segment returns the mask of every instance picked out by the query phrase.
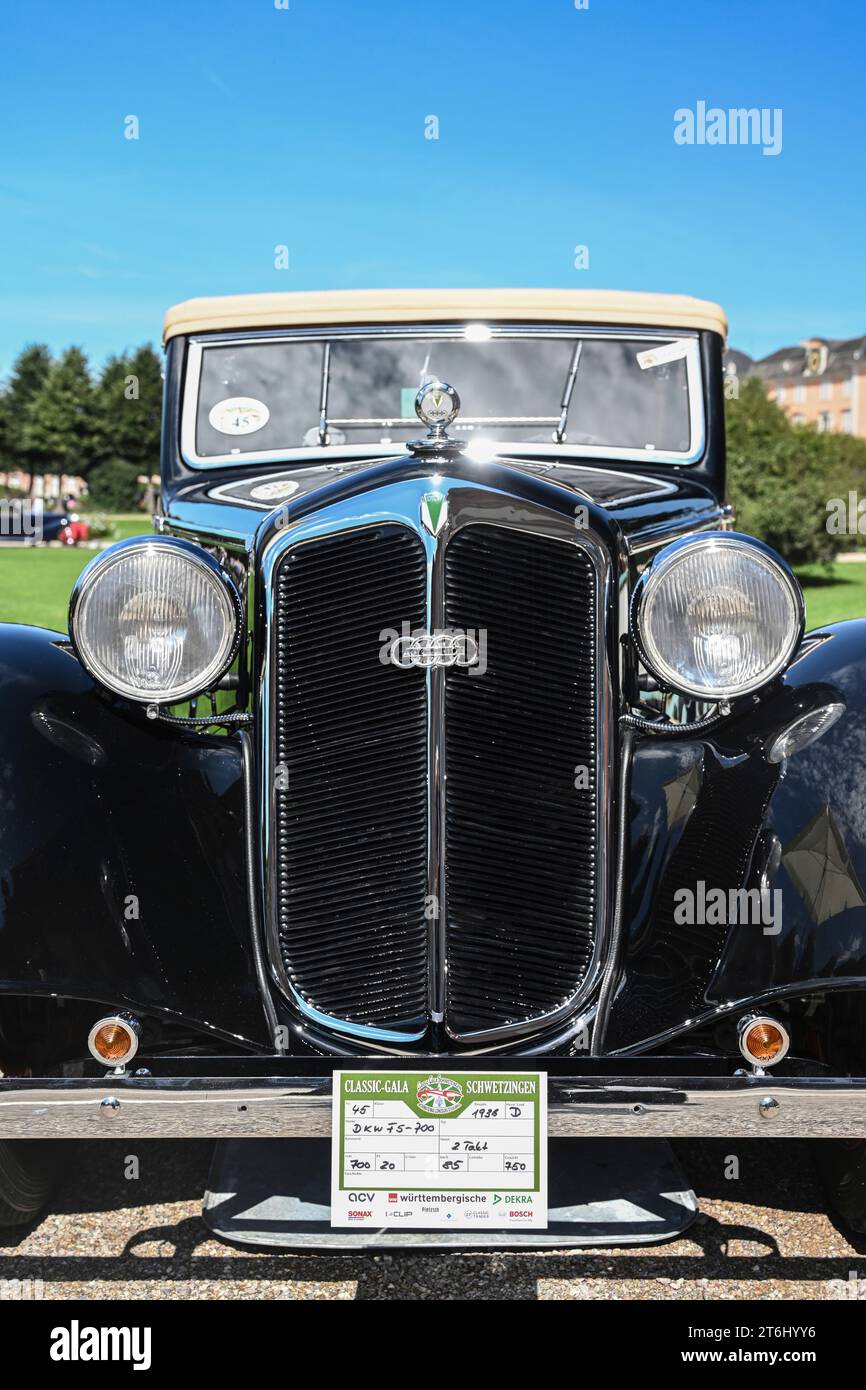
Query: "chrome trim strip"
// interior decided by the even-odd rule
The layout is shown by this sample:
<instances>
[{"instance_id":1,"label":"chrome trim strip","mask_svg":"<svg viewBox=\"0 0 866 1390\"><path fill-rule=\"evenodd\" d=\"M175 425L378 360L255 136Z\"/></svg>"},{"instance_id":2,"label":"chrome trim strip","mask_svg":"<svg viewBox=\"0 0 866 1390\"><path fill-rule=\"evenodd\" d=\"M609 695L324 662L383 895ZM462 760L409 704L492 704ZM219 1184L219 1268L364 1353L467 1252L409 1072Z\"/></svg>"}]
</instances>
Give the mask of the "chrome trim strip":
<instances>
[{"instance_id":1,"label":"chrome trim strip","mask_svg":"<svg viewBox=\"0 0 866 1390\"><path fill-rule=\"evenodd\" d=\"M360 516L358 498L336 504L279 531L272 536L262 552L260 573L267 634L259 679L258 706L260 710L261 766L261 815L262 859L266 912L265 932L272 974L281 991L289 997L302 1015L314 1023L348 1037L395 1044L421 1041L427 1031L410 1032L353 1023L321 1012L301 997L289 978L280 952L275 910L277 862L271 833L275 817L275 770L270 752L274 742L275 707L271 695L276 627L275 616L275 571L287 548L335 534L387 523L400 525L425 539L419 520L420 496L428 485L424 479L371 491L365 500L372 509ZM418 495L413 514L399 507L399 499L390 494L407 488ZM374 503L380 493L386 493L380 511Z\"/></svg>"},{"instance_id":2,"label":"chrome trim strip","mask_svg":"<svg viewBox=\"0 0 866 1390\"><path fill-rule=\"evenodd\" d=\"M866 974L830 977L825 976L793 981L765 990L758 994L714 1003L708 1001L688 1019L683 1019L674 1026L645 1038L610 1050L605 1056L620 1061L642 1058L651 1049L657 1050L679 1041L687 1034L711 1022L715 1024L743 1012L772 1010L779 1002L815 994L866 991Z\"/></svg>"},{"instance_id":3,"label":"chrome trim strip","mask_svg":"<svg viewBox=\"0 0 866 1390\"><path fill-rule=\"evenodd\" d=\"M331 1130L331 1076L294 1076L252 1080L194 1077L0 1081L0 1139L118 1138L329 1137ZM616 1077L548 1075L548 1124L550 1137L671 1138L862 1138L866 1133L866 1078L666 1077L621 1075Z\"/></svg>"},{"instance_id":4,"label":"chrome trim strip","mask_svg":"<svg viewBox=\"0 0 866 1390\"><path fill-rule=\"evenodd\" d=\"M637 539L627 538L628 556L642 568L649 564L654 554L665 546L681 538L719 529L723 522L720 505L708 496L706 505L709 515L703 520L699 515L691 514L686 518L677 518L672 522L666 520L649 528Z\"/></svg>"},{"instance_id":5,"label":"chrome trim strip","mask_svg":"<svg viewBox=\"0 0 866 1390\"><path fill-rule=\"evenodd\" d=\"M267 343L292 338L301 338L311 341L342 339L362 340L384 336L406 339L445 340L449 339L466 340L466 329L475 326L475 321L452 320L438 323L411 321L361 325L340 325L293 327L281 329L199 332L190 335L188 344L204 346L235 346L239 342ZM665 343L689 339L699 340L701 329L676 329L636 324L632 327L617 325L582 324L579 320L566 323L503 321L487 323L492 338L523 336L570 341L577 335L584 339L646 339Z\"/></svg>"},{"instance_id":6,"label":"chrome trim strip","mask_svg":"<svg viewBox=\"0 0 866 1390\"><path fill-rule=\"evenodd\" d=\"M306 480L304 469L298 466L287 480L293 482L294 490L278 501L245 498L236 495L236 489L250 488L280 480L281 474L273 471L249 477L235 479L210 488L207 495L211 501L221 501L256 511L263 516L284 506L299 495L308 496L316 487L303 488ZM533 457L517 458L512 447L498 444L488 461L543 477L584 497L588 501L595 500L588 488L581 488L561 470L570 468L583 469L587 484L591 481L593 471L590 467L558 458L540 467L535 460L547 449L556 446L536 445L533 450L524 450ZM641 483L650 485L648 490L625 493L600 504L612 509L637 501L645 501L677 492L677 484L669 479L619 471L601 464L595 471L623 479L638 488ZM351 458L340 463L322 464L315 459L306 461L311 470L324 469L331 474L330 478L320 480L316 486L323 486L338 476L358 472L366 467L398 457L406 457L402 446L398 449L386 449L369 458ZM165 519L167 524L173 524L170 513Z\"/></svg>"},{"instance_id":7,"label":"chrome trim strip","mask_svg":"<svg viewBox=\"0 0 866 1390\"><path fill-rule=\"evenodd\" d=\"M299 338L307 341L366 340L388 337L424 340L464 340L466 324L373 326L367 328L291 329L266 333L194 335L189 339L180 413L180 450L184 463L196 469L315 459L343 456L363 446L323 446L206 456L199 456L196 447L196 427L203 349L247 342L261 344ZM550 443L557 457L587 457L648 463L693 464L703 455L706 441L699 336L695 330L674 331L636 327L632 330L564 325L554 328L538 324L490 324L491 338L510 339L533 337L571 341L577 336L583 339L671 342L688 339L686 362L688 389L690 446L687 451L658 452L609 446L599 451L598 446ZM383 445L370 442L370 453L382 455ZM500 447L518 449L527 445L518 441ZM398 455L406 451L402 441L395 447Z\"/></svg>"},{"instance_id":8,"label":"chrome trim strip","mask_svg":"<svg viewBox=\"0 0 866 1390\"><path fill-rule=\"evenodd\" d=\"M300 495L309 495L316 487L303 487L309 481L306 468L298 467L293 470L271 471L251 477L234 478L227 482L208 489L207 496L210 501L226 502L234 506L251 508L263 514L279 509ZM312 472L326 471L330 476L319 481L317 486L323 486L340 476L404 455L405 450L395 451L385 450L374 458L355 459L338 464L323 464L315 460L308 460L307 468ZM235 495L238 489L255 487L276 482L291 483L291 488L284 497L277 499L257 499Z\"/></svg>"},{"instance_id":9,"label":"chrome trim strip","mask_svg":"<svg viewBox=\"0 0 866 1390\"><path fill-rule=\"evenodd\" d=\"M444 1021L445 989L444 924L447 920L445 865L445 770L444 729L445 668L435 667L427 671L428 746L428 859L427 896L428 912L432 903L435 909L431 917L428 952L430 1020L437 1026ZM444 630L444 537L450 524L446 521L445 529L436 536L430 535L421 524L420 530L428 556L427 626L430 632ZM446 487L445 492L450 504L450 493ZM444 490L438 482L436 490Z\"/></svg>"}]
</instances>

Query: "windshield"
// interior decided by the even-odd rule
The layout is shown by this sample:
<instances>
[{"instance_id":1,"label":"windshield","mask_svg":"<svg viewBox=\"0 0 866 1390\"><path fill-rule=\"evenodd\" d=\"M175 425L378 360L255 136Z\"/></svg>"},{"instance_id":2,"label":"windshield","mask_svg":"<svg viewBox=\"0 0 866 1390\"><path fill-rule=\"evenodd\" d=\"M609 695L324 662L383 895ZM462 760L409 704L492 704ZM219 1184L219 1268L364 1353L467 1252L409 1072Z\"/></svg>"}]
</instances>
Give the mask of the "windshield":
<instances>
[{"instance_id":1,"label":"windshield","mask_svg":"<svg viewBox=\"0 0 866 1390\"><path fill-rule=\"evenodd\" d=\"M428 337L411 335L314 339L299 337L202 345L191 359L190 389L194 391L193 367L199 376L193 438L185 437L185 452L197 461L273 458L321 447L398 445L425 432L413 410L418 387L435 378L451 383L461 396L461 410L449 433L482 440L566 445L576 452L637 456L672 455L677 462L695 447L690 395L696 396L697 339L693 337L534 336Z\"/></svg>"}]
</instances>

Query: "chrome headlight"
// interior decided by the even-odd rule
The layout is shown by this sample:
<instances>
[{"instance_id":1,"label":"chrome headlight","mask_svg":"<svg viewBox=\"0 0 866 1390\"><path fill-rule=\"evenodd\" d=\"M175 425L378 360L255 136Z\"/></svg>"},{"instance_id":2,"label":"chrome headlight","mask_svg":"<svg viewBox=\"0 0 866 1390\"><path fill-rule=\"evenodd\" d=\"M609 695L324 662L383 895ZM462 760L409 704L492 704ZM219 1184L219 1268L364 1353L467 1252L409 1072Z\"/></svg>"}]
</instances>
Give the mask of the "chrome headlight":
<instances>
[{"instance_id":1,"label":"chrome headlight","mask_svg":"<svg viewBox=\"0 0 866 1390\"><path fill-rule=\"evenodd\" d=\"M172 704L212 688L235 659L241 630L242 608L238 590L213 557L195 545L179 539L153 536L122 541L94 559L83 571L73 591L70 607L70 633L77 655L90 674L112 692L137 702Z\"/></svg>"},{"instance_id":2,"label":"chrome headlight","mask_svg":"<svg viewBox=\"0 0 866 1390\"><path fill-rule=\"evenodd\" d=\"M766 684L787 665L801 639L804 623L804 604L799 584L783 560L758 540L731 532L713 532L679 541L662 550L638 582L632 612L633 631L643 661L664 686L709 701L735 698Z\"/></svg>"}]
</instances>

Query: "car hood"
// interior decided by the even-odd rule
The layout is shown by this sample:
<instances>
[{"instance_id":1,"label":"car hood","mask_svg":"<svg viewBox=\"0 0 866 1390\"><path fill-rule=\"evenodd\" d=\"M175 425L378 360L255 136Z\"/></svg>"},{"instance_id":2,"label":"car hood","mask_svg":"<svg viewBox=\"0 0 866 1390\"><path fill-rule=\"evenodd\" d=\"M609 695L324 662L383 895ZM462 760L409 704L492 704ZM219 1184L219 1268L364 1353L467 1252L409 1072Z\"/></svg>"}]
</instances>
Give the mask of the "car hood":
<instances>
[{"instance_id":1,"label":"car hood","mask_svg":"<svg viewBox=\"0 0 866 1390\"><path fill-rule=\"evenodd\" d=\"M275 515L291 521L333 501L357 495L400 478L430 476L432 486L441 474L544 501L559 511L578 506L582 499L630 543L672 531L715 524L725 509L704 484L674 469L644 473L540 455L515 457L502 454L483 464L459 456L446 459L413 455L343 459L282 467L254 467L203 475L164 497L165 530L254 550L257 538L270 528Z\"/></svg>"}]
</instances>

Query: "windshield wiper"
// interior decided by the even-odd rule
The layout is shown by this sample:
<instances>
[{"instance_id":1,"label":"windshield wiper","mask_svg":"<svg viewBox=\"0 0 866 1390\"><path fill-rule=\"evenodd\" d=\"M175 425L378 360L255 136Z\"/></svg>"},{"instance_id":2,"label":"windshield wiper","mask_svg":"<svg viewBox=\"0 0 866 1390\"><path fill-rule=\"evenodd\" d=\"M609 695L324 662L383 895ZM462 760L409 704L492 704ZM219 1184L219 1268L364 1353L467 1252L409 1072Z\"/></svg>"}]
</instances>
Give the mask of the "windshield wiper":
<instances>
[{"instance_id":1,"label":"windshield wiper","mask_svg":"<svg viewBox=\"0 0 866 1390\"><path fill-rule=\"evenodd\" d=\"M330 342L325 342L323 353L320 399L320 411L318 431L318 441L321 446L325 446L329 443L327 415L330 373L330 356L331 346Z\"/></svg>"},{"instance_id":2,"label":"windshield wiper","mask_svg":"<svg viewBox=\"0 0 866 1390\"><path fill-rule=\"evenodd\" d=\"M565 438L569 408L577 377L582 353L583 344L582 340L578 340L575 346L562 396L559 421L554 432L554 441L561 444Z\"/></svg>"}]
</instances>

